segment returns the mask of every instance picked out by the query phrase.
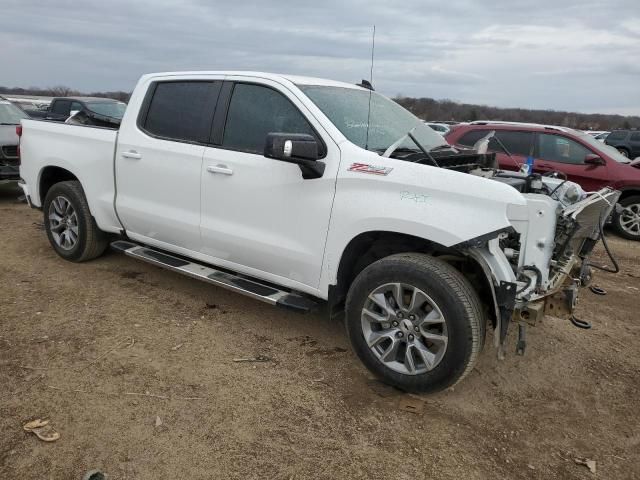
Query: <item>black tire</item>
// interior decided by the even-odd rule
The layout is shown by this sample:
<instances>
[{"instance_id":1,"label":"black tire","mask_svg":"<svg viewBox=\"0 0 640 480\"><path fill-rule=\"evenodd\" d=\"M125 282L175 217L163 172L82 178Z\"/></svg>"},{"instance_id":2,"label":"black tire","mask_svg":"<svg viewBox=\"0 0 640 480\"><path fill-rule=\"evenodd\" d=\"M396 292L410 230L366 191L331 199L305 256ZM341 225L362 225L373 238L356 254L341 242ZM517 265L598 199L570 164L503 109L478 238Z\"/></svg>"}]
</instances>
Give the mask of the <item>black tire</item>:
<instances>
[{"instance_id":1,"label":"black tire","mask_svg":"<svg viewBox=\"0 0 640 480\"><path fill-rule=\"evenodd\" d=\"M623 237L630 240L640 241L640 231L636 234L623 227L623 222L625 219L625 214L624 209L634 205L638 206L636 210L640 211L640 194L623 198L619 203L623 211L614 213L612 222L618 234Z\"/></svg>"},{"instance_id":2,"label":"black tire","mask_svg":"<svg viewBox=\"0 0 640 480\"><path fill-rule=\"evenodd\" d=\"M486 324L486 317L475 289L461 273L443 261L425 254L405 253L390 256L377 261L365 268L352 283L346 300L346 323L347 333L355 352L367 368L386 383L408 392L436 392L452 386L464 378L473 368L482 349ZM431 370L416 374L400 373L390 368L374 354L366 341L361 319L362 311L369 296L377 287L390 283L400 283L415 286L431 298L437 305L445 320L448 342L440 362Z\"/></svg>"},{"instance_id":3,"label":"black tire","mask_svg":"<svg viewBox=\"0 0 640 480\"><path fill-rule=\"evenodd\" d=\"M75 262L84 262L100 256L108 246L108 240L106 234L99 230L91 213L83 190L79 181L65 181L53 185L48 191L43 204L44 223L47 236L54 250L64 259ZM52 220L50 220L50 213L52 206L52 202L58 198L62 198L69 202L76 214L77 234L75 244L69 248L63 248L56 240L52 231Z\"/></svg>"}]
</instances>

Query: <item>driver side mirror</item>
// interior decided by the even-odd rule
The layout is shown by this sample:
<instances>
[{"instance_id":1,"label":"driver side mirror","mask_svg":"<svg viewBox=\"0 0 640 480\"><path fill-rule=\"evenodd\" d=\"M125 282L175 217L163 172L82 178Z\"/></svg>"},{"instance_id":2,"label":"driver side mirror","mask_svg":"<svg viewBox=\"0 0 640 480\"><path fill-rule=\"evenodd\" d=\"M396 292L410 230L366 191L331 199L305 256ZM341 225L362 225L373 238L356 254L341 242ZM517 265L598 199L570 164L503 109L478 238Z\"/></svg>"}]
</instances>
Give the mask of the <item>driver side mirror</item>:
<instances>
[{"instance_id":1,"label":"driver side mirror","mask_svg":"<svg viewBox=\"0 0 640 480\"><path fill-rule=\"evenodd\" d=\"M584 160L584 164L589 165L597 166L606 165L606 162L599 155L595 154L587 154Z\"/></svg>"},{"instance_id":2,"label":"driver side mirror","mask_svg":"<svg viewBox=\"0 0 640 480\"><path fill-rule=\"evenodd\" d=\"M325 168L325 163L319 162L321 147L318 140L311 135L306 134L280 133L268 133L267 135L264 153L265 157L297 164L300 168L305 179L319 178L323 175Z\"/></svg>"}]
</instances>

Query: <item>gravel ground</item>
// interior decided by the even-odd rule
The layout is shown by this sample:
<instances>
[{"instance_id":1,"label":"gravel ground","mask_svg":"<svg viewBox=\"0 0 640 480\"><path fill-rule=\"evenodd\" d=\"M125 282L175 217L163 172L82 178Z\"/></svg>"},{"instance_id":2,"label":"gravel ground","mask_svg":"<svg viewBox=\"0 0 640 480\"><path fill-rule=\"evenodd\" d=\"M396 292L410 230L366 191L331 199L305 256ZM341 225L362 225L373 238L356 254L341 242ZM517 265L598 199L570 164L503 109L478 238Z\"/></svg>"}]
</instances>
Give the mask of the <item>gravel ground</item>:
<instances>
[{"instance_id":1,"label":"gravel ground","mask_svg":"<svg viewBox=\"0 0 640 480\"><path fill-rule=\"evenodd\" d=\"M631 479L640 478L640 327L636 319L640 304L640 245L608 235L623 268L620 274L597 273L595 282L607 290L607 297L584 291L576 316L594 323L591 330L578 330L567 321L551 318L528 330L526 357L515 356L515 329L511 329L507 359L498 362L489 337L476 369L456 388L431 396L404 395L374 382L349 349L342 326L320 314L302 315L278 309L113 253L83 265L64 262L49 247L42 225L41 213L16 201L16 190L0 187L0 469L1 479L79 479L88 469L101 468L113 479L297 479L374 478L415 479ZM22 429L22 423L37 417L48 417L60 434L58 442L44 443ZM261 356L270 358L264 363L236 363L233 359ZM595 460L596 474L574 459Z\"/></svg>"}]
</instances>

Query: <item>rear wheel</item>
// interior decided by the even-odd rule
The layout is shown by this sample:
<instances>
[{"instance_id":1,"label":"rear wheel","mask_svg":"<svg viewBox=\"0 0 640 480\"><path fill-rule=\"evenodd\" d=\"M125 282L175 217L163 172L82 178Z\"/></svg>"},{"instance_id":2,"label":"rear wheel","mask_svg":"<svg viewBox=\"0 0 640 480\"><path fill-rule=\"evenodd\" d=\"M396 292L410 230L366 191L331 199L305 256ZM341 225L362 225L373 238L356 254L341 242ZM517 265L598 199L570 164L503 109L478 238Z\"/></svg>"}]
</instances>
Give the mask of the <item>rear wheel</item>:
<instances>
[{"instance_id":1,"label":"rear wheel","mask_svg":"<svg viewBox=\"0 0 640 480\"><path fill-rule=\"evenodd\" d=\"M106 235L99 230L92 216L82 188L78 181L65 181L53 185L48 191L43 204L44 223L48 238L55 251L64 259L76 262L82 262L98 257L104 252L108 244Z\"/></svg>"},{"instance_id":2,"label":"rear wheel","mask_svg":"<svg viewBox=\"0 0 640 480\"><path fill-rule=\"evenodd\" d=\"M377 261L362 271L354 281L348 293L346 308L346 323L348 336L356 353L368 369L387 383L406 391L431 392L442 390L455 384L471 371L482 348L486 320L476 292L466 279L454 268L442 261L424 254L398 254Z\"/></svg>"},{"instance_id":3,"label":"rear wheel","mask_svg":"<svg viewBox=\"0 0 640 480\"><path fill-rule=\"evenodd\" d=\"M614 214L613 223L618 233L625 238L632 240L640 240L640 196L636 195L625 198L619 202L621 207L621 211Z\"/></svg>"}]
</instances>

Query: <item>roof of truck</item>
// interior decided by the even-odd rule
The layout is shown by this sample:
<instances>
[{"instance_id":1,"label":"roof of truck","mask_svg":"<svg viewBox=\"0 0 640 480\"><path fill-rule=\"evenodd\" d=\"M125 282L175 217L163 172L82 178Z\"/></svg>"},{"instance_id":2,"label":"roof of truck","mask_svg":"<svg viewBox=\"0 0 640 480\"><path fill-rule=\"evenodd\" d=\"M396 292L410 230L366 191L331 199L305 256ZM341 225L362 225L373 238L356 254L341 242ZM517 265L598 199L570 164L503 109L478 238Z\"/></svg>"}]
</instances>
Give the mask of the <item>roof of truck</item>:
<instances>
[{"instance_id":1,"label":"roof of truck","mask_svg":"<svg viewBox=\"0 0 640 480\"><path fill-rule=\"evenodd\" d=\"M51 100L75 100L85 102L91 101L92 102L121 102L115 99L103 97L79 96L64 96L62 97L55 97Z\"/></svg>"},{"instance_id":2,"label":"roof of truck","mask_svg":"<svg viewBox=\"0 0 640 480\"><path fill-rule=\"evenodd\" d=\"M356 89L364 89L354 84L327 79L303 76L250 71L185 71L181 72L164 72L152 73L144 76L153 77L176 76L209 75L242 76L269 79L276 81L286 80L297 85L314 85L331 86Z\"/></svg>"}]
</instances>

